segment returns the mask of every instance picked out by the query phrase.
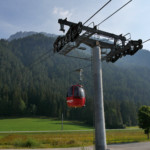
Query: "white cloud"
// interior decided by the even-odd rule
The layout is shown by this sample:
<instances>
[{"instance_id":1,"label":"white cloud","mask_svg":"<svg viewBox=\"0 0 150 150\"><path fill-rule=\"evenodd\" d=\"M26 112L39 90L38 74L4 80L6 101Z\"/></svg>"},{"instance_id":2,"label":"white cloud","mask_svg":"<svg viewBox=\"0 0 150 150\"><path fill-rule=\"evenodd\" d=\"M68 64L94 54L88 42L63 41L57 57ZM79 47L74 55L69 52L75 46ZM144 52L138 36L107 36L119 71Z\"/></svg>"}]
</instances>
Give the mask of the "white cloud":
<instances>
[{"instance_id":1,"label":"white cloud","mask_svg":"<svg viewBox=\"0 0 150 150\"><path fill-rule=\"evenodd\" d=\"M56 6L53 10L53 14L57 14L58 12L58 8Z\"/></svg>"},{"instance_id":2,"label":"white cloud","mask_svg":"<svg viewBox=\"0 0 150 150\"><path fill-rule=\"evenodd\" d=\"M58 7L54 7L53 12L53 14L58 16L62 18L68 18L69 19L72 15L73 14L72 11L66 10L64 8Z\"/></svg>"}]
</instances>

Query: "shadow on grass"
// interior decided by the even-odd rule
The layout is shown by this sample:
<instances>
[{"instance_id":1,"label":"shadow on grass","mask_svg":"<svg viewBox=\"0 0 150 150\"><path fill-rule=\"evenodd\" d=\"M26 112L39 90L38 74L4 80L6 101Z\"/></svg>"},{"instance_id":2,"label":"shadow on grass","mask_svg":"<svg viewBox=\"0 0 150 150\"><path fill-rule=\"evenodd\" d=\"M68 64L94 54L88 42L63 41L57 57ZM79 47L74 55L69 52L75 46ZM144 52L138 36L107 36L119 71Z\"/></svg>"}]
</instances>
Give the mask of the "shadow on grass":
<instances>
[{"instance_id":1,"label":"shadow on grass","mask_svg":"<svg viewBox=\"0 0 150 150\"><path fill-rule=\"evenodd\" d=\"M84 127L92 128L93 127L83 122L75 121L63 121L64 126L65 125L76 125ZM61 125L62 123L63 122L52 122L52 124L54 124Z\"/></svg>"},{"instance_id":2,"label":"shadow on grass","mask_svg":"<svg viewBox=\"0 0 150 150\"><path fill-rule=\"evenodd\" d=\"M0 117L0 120L9 119L50 119L50 117L40 116L5 116L7 117L4 116L2 117Z\"/></svg>"},{"instance_id":3,"label":"shadow on grass","mask_svg":"<svg viewBox=\"0 0 150 150\"><path fill-rule=\"evenodd\" d=\"M114 140L110 141L107 141L107 144L110 145L116 145L125 144L134 143L138 143L142 141L138 140L133 140L119 141ZM142 142L144 142L143 140Z\"/></svg>"}]
</instances>

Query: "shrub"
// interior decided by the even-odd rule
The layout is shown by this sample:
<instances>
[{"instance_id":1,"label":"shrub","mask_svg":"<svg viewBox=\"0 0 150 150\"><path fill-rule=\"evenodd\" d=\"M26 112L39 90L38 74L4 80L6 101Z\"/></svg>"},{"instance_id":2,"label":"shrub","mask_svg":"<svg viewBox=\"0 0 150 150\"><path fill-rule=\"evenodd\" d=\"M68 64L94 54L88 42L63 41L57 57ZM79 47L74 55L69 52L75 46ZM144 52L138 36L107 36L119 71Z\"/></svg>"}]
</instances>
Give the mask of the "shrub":
<instances>
[{"instance_id":1,"label":"shrub","mask_svg":"<svg viewBox=\"0 0 150 150\"><path fill-rule=\"evenodd\" d=\"M40 143L32 139L28 139L24 141L19 139L20 140L17 140L14 142L14 146L19 147L31 147L29 148L33 147L36 147L40 145Z\"/></svg>"}]
</instances>

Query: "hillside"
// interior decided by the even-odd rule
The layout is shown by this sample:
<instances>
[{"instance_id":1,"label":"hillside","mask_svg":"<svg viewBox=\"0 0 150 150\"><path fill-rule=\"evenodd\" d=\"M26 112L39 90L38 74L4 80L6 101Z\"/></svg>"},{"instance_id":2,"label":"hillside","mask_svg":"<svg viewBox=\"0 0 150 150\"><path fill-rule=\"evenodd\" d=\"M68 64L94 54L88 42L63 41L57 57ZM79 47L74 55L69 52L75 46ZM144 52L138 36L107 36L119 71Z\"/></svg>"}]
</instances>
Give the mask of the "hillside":
<instances>
[{"instance_id":1,"label":"hillside","mask_svg":"<svg viewBox=\"0 0 150 150\"><path fill-rule=\"evenodd\" d=\"M65 119L81 120L86 122L89 124L93 124L93 94L92 76L90 62L62 56L57 54L53 55L53 43L56 37L48 37L41 34L33 34L33 35L18 39L13 40L9 42L4 40L0 40L0 94L0 116L23 116L44 115L52 117L60 117L63 112ZM142 50L131 58L129 57L123 59L114 64L110 63L103 63L103 73L104 95L105 104L106 126L109 128L123 127L123 125L137 125L137 110L141 104L145 104L150 105L149 96L150 98L150 84L149 86L150 77L149 58L150 52ZM73 109L67 108L65 100L66 92L70 85L78 83L78 74L74 72L74 70L85 66L89 66L84 69L84 79L83 84L85 88L87 100L85 108L79 109ZM81 55L85 57L89 57L89 55L75 50L72 55ZM49 53L41 59L38 58L47 52L49 50ZM143 63L141 63L141 59L143 59Z\"/></svg>"},{"instance_id":2,"label":"hillside","mask_svg":"<svg viewBox=\"0 0 150 150\"><path fill-rule=\"evenodd\" d=\"M130 56L124 57L118 61L117 62L116 64L119 66L124 67L122 66L127 67L142 67L149 68L150 70L150 51L146 50L141 50L138 52L133 56Z\"/></svg>"}]
</instances>

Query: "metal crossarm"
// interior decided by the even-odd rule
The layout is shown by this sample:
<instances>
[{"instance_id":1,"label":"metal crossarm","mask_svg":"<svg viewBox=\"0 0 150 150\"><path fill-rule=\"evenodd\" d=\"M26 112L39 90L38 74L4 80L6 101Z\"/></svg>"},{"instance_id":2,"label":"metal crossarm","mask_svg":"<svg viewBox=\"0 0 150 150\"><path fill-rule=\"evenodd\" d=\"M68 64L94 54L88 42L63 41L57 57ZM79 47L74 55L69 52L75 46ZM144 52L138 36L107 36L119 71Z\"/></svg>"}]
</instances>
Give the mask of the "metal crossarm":
<instances>
[{"instance_id":1,"label":"metal crossarm","mask_svg":"<svg viewBox=\"0 0 150 150\"><path fill-rule=\"evenodd\" d=\"M75 42L79 37L82 31L86 31L86 33L82 35L84 36L88 38L89 38L93 35L95 34L105 37L114 39L114 45L115 45L117 41L121 41L121 42L123 46L126 40L126 38L124 36L120 35L116 35L108 32L102 31L97 29L96 26L93 28L87 26L83 26L81 22L77 23L70 22L65 19L65 20L60 19L59 18L58 23L60 23L61 31L65 31L64 29L64 25L66 25L70 27L65 36L59 36L56 40L54 44L54 52L59 52L57 53L61 52L65 45L69 43L70 42Z\"/></svg>"},{"instance_id":2,"label":"metal crossarm","mask_svg":"<svg viewBox=\"0 0 150 150\"><path fill-rule=\"evenodd\" d=\"M120 40L124 40L125 42L126 38L125 37L121 35L117 35L107 32L100 30L97 29L96 26L93 28L86 26L82 26L82 30L84 30L95 34L96 33L103 36L107 37L111 38L109 37L114 38ZM66 25L71 27L72 26L78 25L76 23L70 22L65 19L63 20L64 19L59 19L58 22L60 25Z\"/></svg>"},{"instance_id":3,"label":"metal crossarm","mask_svg":"<svg viewBox=\"0 0 150 150\"><path fill-rule=\"evenodd\" d=\"M122 35L123 34L118 35L100 30L99 31L95 25L93 28L86 26L82 25L82 22L76 23L71 22L66 19L59 19L58 22L60 25L60 30L64 32L65 31L64 26L65 25L69 26L70 27L65 36L59 36L54 43L54 52L56 52L65 55L71 51L72 50L79 47L80 44L83 43L91 47L94 47L95 45L95 41L98 41L100 44L101 48L110 49L110 52L105 54L102 58L102 60L104 60L108 62L114 62L116 61L123 56L130 55L134 55L138 50L142 49L143 45L142 44L142 40L134 40L126 39L126 37ZM96 34L102 38L93 38L93 34L94 36ZM110 40L103 40L107 38L112 39ZM84 31L86 32L82 34L82 31Z\"/></svg>"}]
</instances>

